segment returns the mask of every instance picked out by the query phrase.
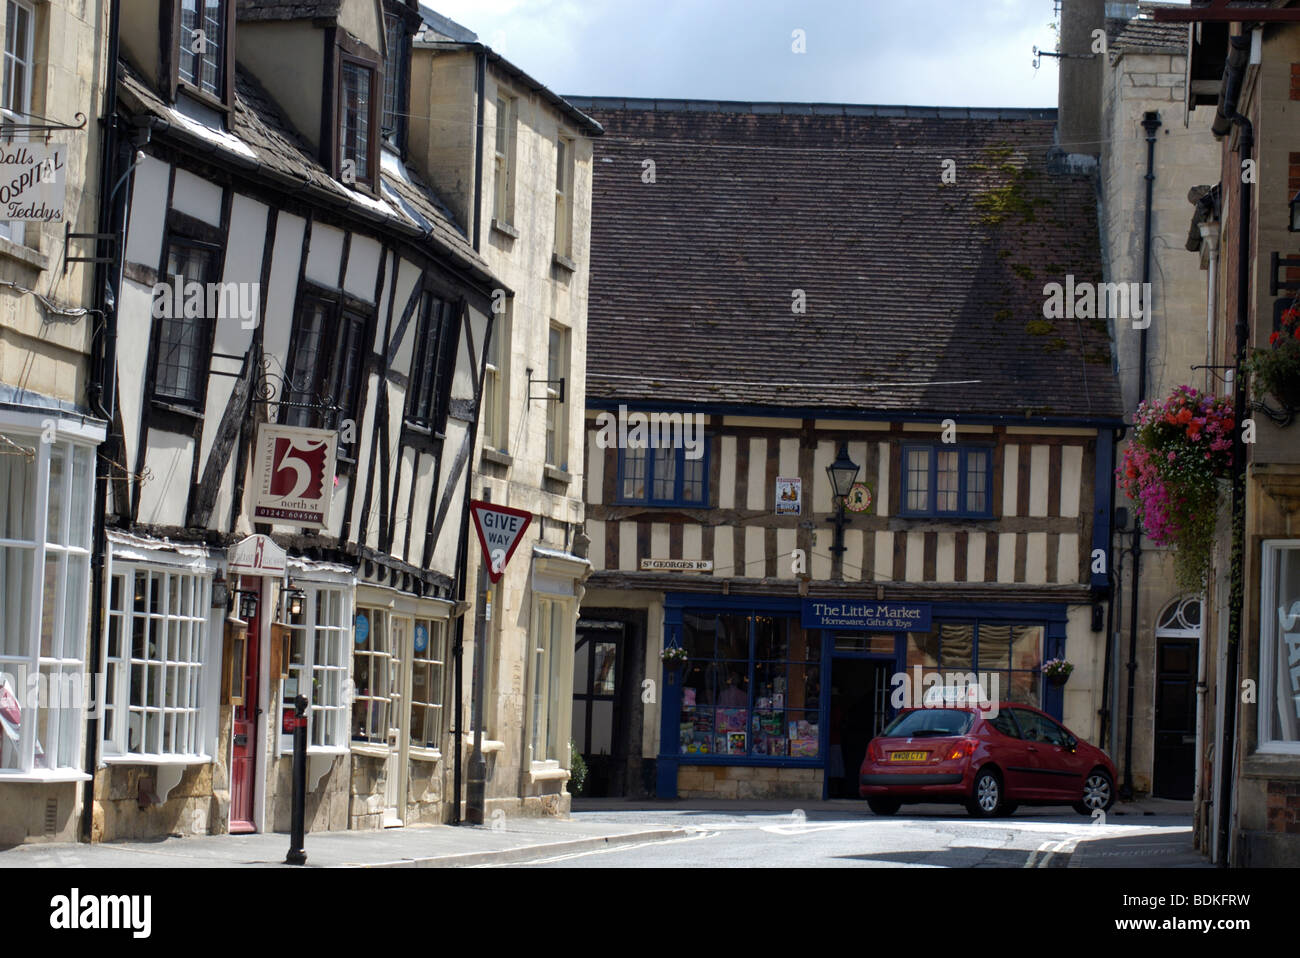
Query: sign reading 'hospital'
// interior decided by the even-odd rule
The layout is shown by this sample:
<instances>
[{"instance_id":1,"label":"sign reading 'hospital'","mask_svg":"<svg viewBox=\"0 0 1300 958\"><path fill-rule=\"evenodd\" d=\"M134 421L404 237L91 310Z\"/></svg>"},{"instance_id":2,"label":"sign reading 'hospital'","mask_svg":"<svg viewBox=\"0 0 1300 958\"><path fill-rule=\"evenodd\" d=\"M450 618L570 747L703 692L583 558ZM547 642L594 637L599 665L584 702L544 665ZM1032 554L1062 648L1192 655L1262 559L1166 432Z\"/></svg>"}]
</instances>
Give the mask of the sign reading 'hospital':
<instances>
[{"instance_id":1,"label":"sign reading 'hospital'","mask_svg":"<svg viewBox=\"0 0 1300 958\"><path fill-rule=\"evenodd\" d=\"M0 146L0 219L14 221L63 222L66 190L67 145L3 142Z\"/></svg>"}]
</instances>

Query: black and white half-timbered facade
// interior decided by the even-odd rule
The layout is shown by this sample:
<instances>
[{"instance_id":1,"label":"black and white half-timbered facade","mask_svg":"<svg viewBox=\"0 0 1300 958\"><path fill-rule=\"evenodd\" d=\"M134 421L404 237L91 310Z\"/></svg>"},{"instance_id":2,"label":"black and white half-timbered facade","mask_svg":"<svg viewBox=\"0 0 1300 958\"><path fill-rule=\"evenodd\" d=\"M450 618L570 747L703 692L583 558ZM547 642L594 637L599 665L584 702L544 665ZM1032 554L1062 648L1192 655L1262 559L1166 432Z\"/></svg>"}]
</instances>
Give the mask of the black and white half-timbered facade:
<instances>
[{"instance_id":1,"label":"black and white half-timbered facade","mask_svg":"<svg viewBox=\"0 0 1300 958\"><path fill-rule=\"evenodd\" d=\"M403 158L411 39L418 19L413 2L256 3L243 0L144 0L128 5L121 32L119 112L136 134L116 324L117 407L109 441L118 469L110 488L102 631L90 643L106 681L96 742L95 839L289 829L291 799L291 721L298 694L309 699L307 828L317 831L443 820L450 796L450 660L464 552L467 485L495 281L453 217Z\"/></svg>"}]
</instances>

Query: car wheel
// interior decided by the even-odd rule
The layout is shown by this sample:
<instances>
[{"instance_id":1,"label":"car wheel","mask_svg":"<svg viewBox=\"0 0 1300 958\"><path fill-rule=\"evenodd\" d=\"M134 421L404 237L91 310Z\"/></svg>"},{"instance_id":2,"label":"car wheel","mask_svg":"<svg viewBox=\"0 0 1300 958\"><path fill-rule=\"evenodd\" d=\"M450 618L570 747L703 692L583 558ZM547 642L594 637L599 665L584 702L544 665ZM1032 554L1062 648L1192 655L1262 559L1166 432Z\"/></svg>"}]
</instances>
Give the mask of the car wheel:
<instances>
[{"instance_id":1,"label":"car wheel","mask_svg":"<svg viewBox=\"0 0 1300 958\"><path fill-rule=\"evenodd\" d=\"M1002 807L998 813L998 817L1011 817L1018 807L1018 803L1008 802L1004 802Z\"/></svg>"},{"instance_id":2,"label":"car wheel","mask_svg":"<svg viewBox=\"0 0 1300 958\"><path fill-rule=\"evenodd\" d=\"M968 811L972 816L980 818L990 818L999 815L1004 805L1002 783L995 770L985 768L977 774L972 791L972 795L967 804Z\"/></svg>"},{"instance_id":3,"label":"car wheel","mask_svg":"<svg viewBox=\"0 0 1300 958\"><path fill-rule=\"evenodd\" d=\"M874 814L882 816L887 816L896 814L901 806L901 801L896 799L884 798L872 798L868 800L868 805Z\"/></svg>"},{"instance_id":4,"label":"car wheel","mask_svg":"<svg viewBox=\"0 0 1300 958\"><path fill-rule=\"evenodd\" d=\"M1109 810L1113 804L1115 799L1113 781L1108 773L1102 769L1096 769L1089 773L1084 784L1082 801L1073 804L1074 810L1083 815L1091 815L1098 809L1104 812Z\"/></svg>"}]
</instances>

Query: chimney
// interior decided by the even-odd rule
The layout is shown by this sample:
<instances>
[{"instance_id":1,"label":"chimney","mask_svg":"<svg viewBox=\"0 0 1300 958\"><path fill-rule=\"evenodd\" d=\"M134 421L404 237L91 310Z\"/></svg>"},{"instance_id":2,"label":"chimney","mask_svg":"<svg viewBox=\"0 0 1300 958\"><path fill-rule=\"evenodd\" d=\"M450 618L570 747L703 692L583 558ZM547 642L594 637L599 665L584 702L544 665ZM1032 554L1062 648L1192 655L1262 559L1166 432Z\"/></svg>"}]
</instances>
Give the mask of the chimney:
<instances>
[{"instance_id":1,"label":"chimney","mask_svg":"<svg viewBox=\"0 0 1300 958\"><path fill-rule=\"evenodd\" d=\"M1093 31L1105 29L1105 0L1061 0L1060 19L1060 50L1058 92L1058 145L1065 154L1099 155L1101 135L1101 98L1105 54L1093 54Z\"/></svg>"}]
</instances>

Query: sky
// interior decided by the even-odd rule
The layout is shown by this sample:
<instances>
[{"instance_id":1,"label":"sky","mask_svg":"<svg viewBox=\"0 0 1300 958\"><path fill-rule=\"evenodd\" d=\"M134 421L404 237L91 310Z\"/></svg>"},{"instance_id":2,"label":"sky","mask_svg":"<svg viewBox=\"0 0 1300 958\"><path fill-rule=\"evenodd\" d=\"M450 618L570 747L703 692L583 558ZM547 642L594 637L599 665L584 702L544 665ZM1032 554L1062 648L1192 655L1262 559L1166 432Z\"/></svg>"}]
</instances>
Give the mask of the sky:
<instances>
[{"instance_id":1,"label":"sky","mask_svg":"<svg viewBox=\"0 0 1300 958\"><path fill-rule=\"evenodd\" d=\"M596 0L421 0L430 7L476 32L482 41L556 92L572 95L956 106L1055 107L1057 86L1056 60L1045 57L1036 71L1031 48L1056 49L1054 0ZM805 53L793 53L795 30L803 31Z\"/></svg>"}]
</instances>

